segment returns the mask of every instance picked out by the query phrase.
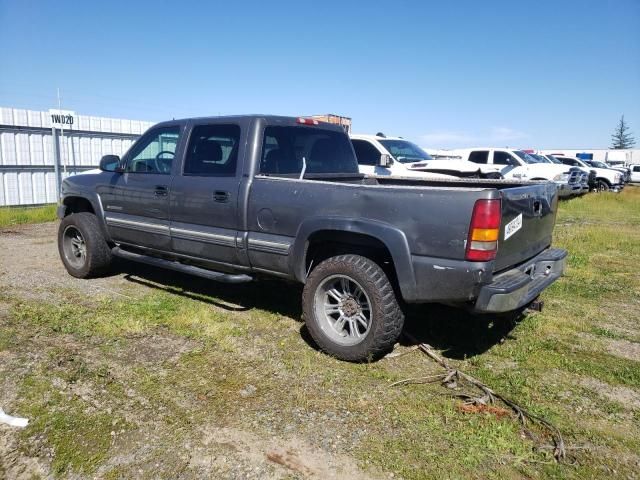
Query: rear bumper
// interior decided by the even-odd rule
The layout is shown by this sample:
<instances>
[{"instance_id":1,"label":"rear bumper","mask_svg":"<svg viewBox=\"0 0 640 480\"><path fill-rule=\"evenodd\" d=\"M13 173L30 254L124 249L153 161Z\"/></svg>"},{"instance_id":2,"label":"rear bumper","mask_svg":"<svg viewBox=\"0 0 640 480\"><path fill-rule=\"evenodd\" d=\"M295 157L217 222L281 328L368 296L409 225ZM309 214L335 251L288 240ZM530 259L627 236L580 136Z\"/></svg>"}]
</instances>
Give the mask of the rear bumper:
<instances>
[{"instance_id":1,"label":"rear bumper","mask_svg":"<svg viewBox=\"0 0 640 480\"><path fill-rule=\"evenodd\" d=\"M513 311L530 303L547 287L563 275L568 251L561 249L547 249L518 267L494 276L492 281L481 288L473 308L477 312L495 313Z\"/></svg>"}]
</instances>

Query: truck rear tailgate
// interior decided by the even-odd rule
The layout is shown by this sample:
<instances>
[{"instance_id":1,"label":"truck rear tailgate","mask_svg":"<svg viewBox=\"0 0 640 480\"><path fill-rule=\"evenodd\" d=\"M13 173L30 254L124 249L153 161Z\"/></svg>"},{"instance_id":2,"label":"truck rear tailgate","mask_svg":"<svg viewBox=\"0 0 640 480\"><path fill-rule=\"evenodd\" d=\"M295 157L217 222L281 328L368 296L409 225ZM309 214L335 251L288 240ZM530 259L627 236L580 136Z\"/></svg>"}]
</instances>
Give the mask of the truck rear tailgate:
<instances>
[{"instance_id":1,"label":"truck rear tailgate","mask_svg":"<svg viewBox=\"0 0 640 480\"><path fill-rule=\"evenodd\" d=\"M498 272L519 264L535 256L550 245L557 211L558 198L556 184L548 182L504 189L500 191L502 200L502 218L497 255L495 261L495 271Z\"/></svg>"}]
</instances>

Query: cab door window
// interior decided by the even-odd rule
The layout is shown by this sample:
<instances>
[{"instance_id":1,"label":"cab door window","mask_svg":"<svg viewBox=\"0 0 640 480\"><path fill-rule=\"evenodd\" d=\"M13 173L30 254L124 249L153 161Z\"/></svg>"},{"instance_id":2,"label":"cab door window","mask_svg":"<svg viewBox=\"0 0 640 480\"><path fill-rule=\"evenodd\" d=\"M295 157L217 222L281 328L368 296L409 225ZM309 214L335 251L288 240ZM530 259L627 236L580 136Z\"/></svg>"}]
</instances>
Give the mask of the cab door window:
<instances>
[{"instance_id":1,"label":"cab door window","mask_svg":"<svg viewBox=\"0 0 640 480\"><path fill-rule=\"evenodd\" d=\"M351 140L359 165L366 165L373 166L377 165L381 155L377 148L369 142L365 140L357 140L353 139L355 140Z\"/></svg>"},{"instance_id":2,"label":"cab door window","mask_svg":"<svg viewBox=\"0 0 640 480\"><path fill-rule=\"evenodd\" d=\"M518 163L509 153L500 151L495 151L494 153L493 162L494 164L515 166L519 165Z\"/></svg>"},{"instance_id":3,"label":"cab door window","mask_svg":"<svg viewBox=\"0 0 640 480\"><path fill-rule=\"evenodd\" d=\"M132 173L141 173L170 174L177 147L180 131L180 126L171 126L169 127L162 127L149 131L135 146L131 153L127 162L126 171Z\"/></svg>"}]
</instances>

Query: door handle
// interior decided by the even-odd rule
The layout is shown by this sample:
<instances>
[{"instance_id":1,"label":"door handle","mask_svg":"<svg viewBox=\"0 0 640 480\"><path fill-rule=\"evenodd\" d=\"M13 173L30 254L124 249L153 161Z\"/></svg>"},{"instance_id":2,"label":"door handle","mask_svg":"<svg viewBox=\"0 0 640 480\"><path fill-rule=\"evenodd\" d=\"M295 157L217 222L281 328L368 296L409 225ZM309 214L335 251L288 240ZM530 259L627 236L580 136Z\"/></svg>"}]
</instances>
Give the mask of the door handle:
<instances>
[{"instance_id":1,"label":"door handle","mask_svg":"<svg viewBox=\"0 0 640 480\"><path fill-rule=\"evenodd\" d=\"M155 186L154 194L157 196L167 196L168 192L168 187L165 185L159 185Z\"/></svg>"},{"instance_id":2,"label":"door handle","mask_svg":"<svg viewBox=\"0 0 640 480\"><path fill-rule=\"evenodd\" d=\"M229 192L219 190L214 192L213 197L214 201L222 203L225 203L229 201Z\"/></svg>"}]
</instances>

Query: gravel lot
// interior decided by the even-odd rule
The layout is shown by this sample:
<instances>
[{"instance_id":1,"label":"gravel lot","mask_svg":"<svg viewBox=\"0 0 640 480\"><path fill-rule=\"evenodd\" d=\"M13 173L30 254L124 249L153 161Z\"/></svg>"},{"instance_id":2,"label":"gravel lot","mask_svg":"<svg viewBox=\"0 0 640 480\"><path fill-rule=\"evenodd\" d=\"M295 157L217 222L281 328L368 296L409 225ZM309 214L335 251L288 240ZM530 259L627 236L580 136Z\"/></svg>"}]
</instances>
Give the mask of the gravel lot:
<instances>
[{"instance_id":1,"label":"gravel lot","mask_svg":"<svg viewBox=\"0 0 640 480\"><path fill-rule=\"evenodd\" d=\"M230 286L124 262L116 264L112 276L88 281L69 277L57 256L56 222L0 228L0 406L8 413L31 419L23 431L0 424L0 479L26 478L309 479L401 478L418 480L434 478L640 478L640 274L640 188L628 188L621 194L591 195L561 203L553 243L570 251L568 274L544 293L545 310L518 318L480 318L446 307L411 308L407 316L407 333L437 349L450 363L559 427L567 445L567 461L557 464L550 453L548 432L533 425L529 433L505 410L468 409L456 395L472 392L462 384L450 389L436 383L390 387L400 380L442 374L442 369L416 350L404 337L392 356L371 364L348 364L317 352L301 321L300 286L270 280Z\"/></svg>"},{"instance_id":2,"label":"gravel lot","mask_svg":"<svg viewBox=\"0 0 640 480\"><path fill-rule=\"evenodd\" d=\"M125 421L137 425L134 433L119 432L117 423L109 433L111 446L109 458L94 472L96 477L105 477L116 466L128 475L152 478L226 478L230 479L263 478L273 479L290 478L355 479L374 478L379 476L371 470L365 475L351 457L337 452L335 446L326 441L328 449L318 448L306 439L294 435L296 424L288 425L289 435L279 436L275 433L265 436L219 424L212 418L181 434L179 442L172 442L173 433L162 417L156 418L148 400L133 390L126 392L129 397L129 411L121 411ZM4 299L58 304L68 302L70 296L89 305L106 298L123 301L140 298L155 289L140 282L160 278L166 273L136 265L120 264L121 272L105 278L81 280L69 276L59 260L55 238L57 227L55 223L24 225L0 231L0 248L2 252L0 268L0 327L9 314L10 306ZM176 365L181 356L202 347L199 342L168 334L157 334L129 339L125 344L116 346L106 357L100 346L87 339L81 341L69 335L53 335L37 334L16 349L0 351L0 405L6 409L17 402L17 382L43 363L51 363L52 352L71 352L69 358L57 357L55 363L73 361L96 367L108 361L111 375L125 382L134 368L144 366L150 369L165 371ZM20 443L20 431L0 424L0 477L15 478L47 478L56 473L51 466L52 450L43 444L27 450ZM57 377L53 384L63 395L81 400L89 405L90 410L110 413L113 409L103 391L98 391L88 382L69 382ZM256 387L248 384L238 393L243 398L254 394ZM43 442L42 436L28 439L33 443ZM198 279L185 279L186 284L198 284ZM268 423L270 418L257 419Z\"/></svg>"}]
</instances>

